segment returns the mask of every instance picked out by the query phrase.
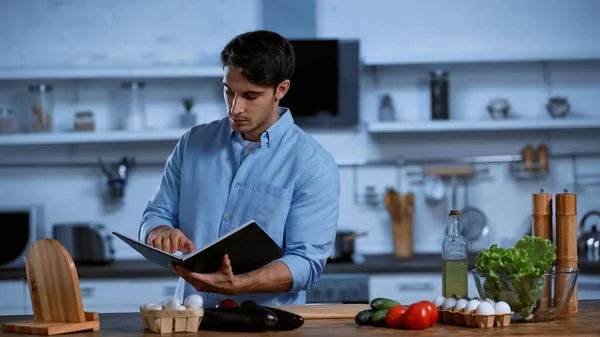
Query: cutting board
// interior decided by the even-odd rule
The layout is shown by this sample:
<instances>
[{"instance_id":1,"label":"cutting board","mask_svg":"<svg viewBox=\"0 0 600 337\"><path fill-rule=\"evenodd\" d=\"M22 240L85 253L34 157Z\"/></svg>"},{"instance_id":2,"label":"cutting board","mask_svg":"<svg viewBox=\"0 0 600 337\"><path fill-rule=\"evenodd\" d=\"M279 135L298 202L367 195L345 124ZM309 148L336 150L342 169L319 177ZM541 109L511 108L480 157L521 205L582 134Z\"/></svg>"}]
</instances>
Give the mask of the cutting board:
<instances>
[{"instance_id":1,"label":"cutting board","mask_svg":"<svg viewBox=\"0 0 600 337\"><path fill-rule=\"evenodd\" d=\"M314 304L316 305L309 304L307 305L300 305L278 306L274 307L279 309L294 313L301 316L305 319L346 319L344 318L353 319L356 315L356 314L362 310L368 309L371 307L367 304Z\"/></svg>"}]
</instances>

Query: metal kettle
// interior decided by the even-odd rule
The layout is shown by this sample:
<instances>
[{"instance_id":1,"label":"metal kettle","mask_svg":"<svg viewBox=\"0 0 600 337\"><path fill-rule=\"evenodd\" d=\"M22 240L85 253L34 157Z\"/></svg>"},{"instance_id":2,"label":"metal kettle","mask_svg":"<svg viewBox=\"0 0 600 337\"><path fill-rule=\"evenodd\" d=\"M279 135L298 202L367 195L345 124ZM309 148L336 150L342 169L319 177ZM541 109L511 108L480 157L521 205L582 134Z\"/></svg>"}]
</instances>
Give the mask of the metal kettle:
<instances>
[{"instance_id":1,"label":"metal kettle","mask_svg":"<svg viewBox=\"0 0 600 337\"><path fill-rule=\"evenodd\" d=\"M590 261L599 262L600 260L600 234L598 231L597 224L593 224L589 232L584 232L586 221L590 216L595 215L600 216L600 211L593 210L585 214L582 219L580 223L580 227L581 233L578 239L578 255L586 260Z\"/></svg>"}]
</instances>

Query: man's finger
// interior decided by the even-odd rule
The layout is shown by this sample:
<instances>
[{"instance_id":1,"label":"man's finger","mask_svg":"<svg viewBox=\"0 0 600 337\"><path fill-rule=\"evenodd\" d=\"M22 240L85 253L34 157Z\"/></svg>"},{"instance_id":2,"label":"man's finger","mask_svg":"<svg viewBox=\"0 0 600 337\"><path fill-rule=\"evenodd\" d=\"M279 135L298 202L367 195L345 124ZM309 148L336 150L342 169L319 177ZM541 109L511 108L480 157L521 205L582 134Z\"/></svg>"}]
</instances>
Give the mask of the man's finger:
<instances>
[{"instance_id":1,"label":"man's finger","mask_svg":"<svg viewBox=\"0 0 600 337\"><path fill-rule=\"evenodd\" d=\"M167 236L163 236L161 240L162 246L162 250L166 252L171 253L171 245L170 238Z\"/></svg>"},{"instance_id":2,"label":"man's finger","mask_svg":"<svg viewBox=\"0 0 600 337\"><path fill-rule=\"evenodd\" d=\"M162 251L162 242L160 237L156 237L152 238L150 243L151 245L152 246L158 249L161 249Z\"/></svg>"},{"instance_id":3,"label":"man's finger","mask_svg":"<svg viewBox=\"0 0 600 337\"><path fill-rule=\"evenodd\" d=\"M232 269L231 267L231 263L229 259L227 254L226 253L223 257L222 264L222 270L226 272L230 273Z\"/></svg>"},{"instance_id":4,"label":"man's finger","mask_svg":"<svg viewBox=\"0 0 600 337\"><path fill-rule=\"evenodd\" d=\"M194 283L192 282L199 281L204 282L206 278L204 274L195 273L188 270L185 267L181 266L174 266L174 268L173 268L178 275L183 278L189 283Z\"/></svg>"},{"instance_id":5,"label":"man's finger","mask_svg":"<svg viewBox=\"0 0 600 337\"><path fill-rule=\"evenodd\" d=\"M191 240L184 238L184 245L186 250L187 248L187 252L191 252L195 250L195 248L194 244Z\"/></svg>"}]
</instances>

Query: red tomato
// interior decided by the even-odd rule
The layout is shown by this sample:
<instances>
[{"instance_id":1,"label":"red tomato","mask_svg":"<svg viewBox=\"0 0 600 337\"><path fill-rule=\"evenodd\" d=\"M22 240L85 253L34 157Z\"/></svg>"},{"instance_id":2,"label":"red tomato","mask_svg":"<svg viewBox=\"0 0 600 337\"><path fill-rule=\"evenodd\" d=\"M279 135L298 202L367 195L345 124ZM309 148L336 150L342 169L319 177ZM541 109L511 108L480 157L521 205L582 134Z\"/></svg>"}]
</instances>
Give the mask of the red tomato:
<instances>
[{"instance_id":1,"label":"red tomato","mask_svg":"<svg viewBox=\"0 0 600 337\"><path fill-rule=\"evenodd\" d=\"M398 329L404 327L404 315L407 309L404 305L396 305L388 309L385 319L387 326L391 328L396 328Z\"/></svg>"},{"instance_id":2,"label":"red tomato","mask_svg":"<svg viewBox=\"0 0 600 337\"><path fill-rule=\"evenodd\" d=\"M430 326L431 319L430 318L430 314L427 305L420 303L414 303L409 306L404 316L404 322L405 326L409 329L418 330L425 329Z\"/></svg>"},{"instance_id":3,"label":"red tomato","mask_svg":"<svg viewBox=\"0 0 600 337\"><path fill-rule=\"evenodd\" d=\"M233 300L228 298L225 298L218 303L216 307L218 308L225 307L238 307L237 303Z\"/></svg>"},{"instance_id":4,"label":"red tomato","mask_svg":"<svg viewBox=\"0 0 600 337\"><path fill-rule=\"evenodd\" d=\"M429 311L430 319L430 323L429 321L430 326L433 326L437 321L439 313L433 302L425 300L418 302L426 305Z\"/></svg>"}]
</instances>

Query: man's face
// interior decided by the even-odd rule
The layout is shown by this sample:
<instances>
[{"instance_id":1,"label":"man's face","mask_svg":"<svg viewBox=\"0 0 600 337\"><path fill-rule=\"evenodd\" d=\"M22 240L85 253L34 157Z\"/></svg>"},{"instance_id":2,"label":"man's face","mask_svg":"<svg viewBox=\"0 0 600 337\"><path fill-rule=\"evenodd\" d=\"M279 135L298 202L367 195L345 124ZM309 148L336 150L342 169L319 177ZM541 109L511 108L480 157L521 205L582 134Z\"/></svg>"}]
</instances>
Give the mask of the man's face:
<instances>
[{"instance_id":1,"label":"man's face","mask_svg":"<svg viewBox=\"0 0 600 337\"><path fill-rule=\"evenodd\" d=\"M279 117L277 110L278 102L285 94L289 87L289 80L284 81L274 89L273 87L254 84L250 82L241 74L241 70L236 68L224 67L224 96L227 107L229 120L233 130L242 134L246 140L259 141L261 133L265 131L269 126L276 122Z\"/></svg>"}]
</instances>

